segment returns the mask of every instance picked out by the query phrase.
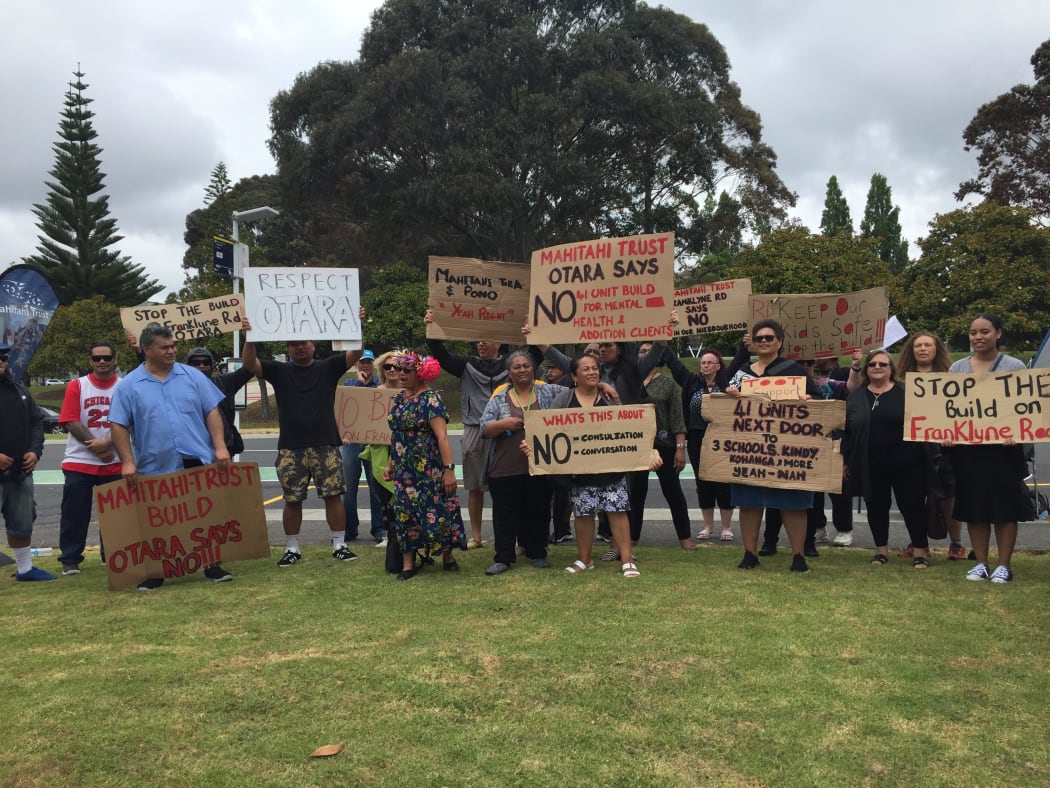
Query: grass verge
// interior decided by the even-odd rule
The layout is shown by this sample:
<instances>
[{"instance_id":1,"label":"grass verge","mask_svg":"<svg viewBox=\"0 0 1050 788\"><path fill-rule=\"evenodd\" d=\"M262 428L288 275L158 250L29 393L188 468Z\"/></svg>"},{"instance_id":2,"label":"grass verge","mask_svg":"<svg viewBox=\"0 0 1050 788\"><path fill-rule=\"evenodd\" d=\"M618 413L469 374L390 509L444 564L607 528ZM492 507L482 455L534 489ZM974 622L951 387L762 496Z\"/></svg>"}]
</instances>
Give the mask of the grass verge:
<instances>
[{"instance_id":1,"label":"grass verge","mask_svg":"<svg viewBox=\"0 0 1050 788\"><path fill-rule=\"evenodd\" d=\"M8 715L0 773L4 785L361 785L845 785L1047 784L1050 780L1050 668L1046 646L1050 558L1018 555L1011 587L963 581L965 566L940 559L921 573L902 560L871 568L866 551L826 549L807 575L791 575L784 550L752 573L736 570L740 550L708 546L692 554L668 547L637 548L642 577L625 581L613 563L576 577L557 571L576 555L571 545L553 549L554 570L535 570L526 563L494 579L482 574L492 557L488 548L461 555L458 575L428 569L406 584L382 573L382 551L365 546L360 560L342 565L321 548L306 548L300 565L279 570L272 559L230 565L236 581L217 586L200 579L172 581L154 593L107 592L103 565L89 559L82 574L45 584L15 584L7 571L0 581L4 677L0 697ZM316 746L346 741L345 751L330 759L309 759ZM53 558L38 564L57 571Z\"/></svg>"}]
</instances>

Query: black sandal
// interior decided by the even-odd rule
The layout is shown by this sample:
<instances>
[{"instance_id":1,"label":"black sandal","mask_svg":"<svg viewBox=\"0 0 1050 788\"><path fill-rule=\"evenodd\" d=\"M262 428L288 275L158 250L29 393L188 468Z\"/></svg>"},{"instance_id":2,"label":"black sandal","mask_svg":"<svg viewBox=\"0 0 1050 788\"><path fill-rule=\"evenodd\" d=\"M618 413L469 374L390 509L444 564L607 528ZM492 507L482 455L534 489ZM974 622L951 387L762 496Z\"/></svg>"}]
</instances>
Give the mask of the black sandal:
<instances>
[{"instance_id":1,"label":"black sandal","mask_svg":"<svg viewBox=\"0 0 1050 788\"><path fill-rule=\"evenodd\" d=\"M920 569L924 569L929 567L929 562L928 557L924 556L917 556L913 558L913 568Z\"/></svg>"},{"instance_id":2,"label":"black sandal","mask_svg":"<svg viewBox=\"0 0 1050 788\"><path fill-rule=\"evenodd\" d=\"M880 553L876 553L871 560L870 564L877 565L883 565L888 563L888 557L885 555Z\"/></svg>"}]
</instances>

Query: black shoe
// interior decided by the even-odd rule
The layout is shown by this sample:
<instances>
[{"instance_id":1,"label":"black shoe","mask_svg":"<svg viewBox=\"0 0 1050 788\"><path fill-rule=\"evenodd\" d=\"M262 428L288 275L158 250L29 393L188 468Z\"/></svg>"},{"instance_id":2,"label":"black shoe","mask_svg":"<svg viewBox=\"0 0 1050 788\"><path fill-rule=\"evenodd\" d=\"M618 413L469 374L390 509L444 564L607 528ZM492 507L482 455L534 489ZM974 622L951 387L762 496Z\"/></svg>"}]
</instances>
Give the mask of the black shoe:
<instances>
[{"instance_id":1,"label":"black shoe","mask_svg":"<svg viewBox=\"0 0 1050 788\"><path fill-rule=\"evenodd\" d=\"M159 588L164 584L164 579L150 578L141 582L136 588L140 591L151 591Z\"/></svg>"},{"instance_id":2,"label":"black shoe","mask_svg":"<svg viewBox=\"0 0 1050 788\"><path fill-rule=\"evenodd\" d=\"M571 531L557 534L556 533L549 543L555 544L567 542L572 541L574 537L573 536Z\"/></svg>"},{"instance_id":3,"label":"black shoe","mask_svg":"<svg viewBox=\"0 0 1050 788\"><path fill-rule=\"evenodd\" d=\"M808 572L809 570L806 560L802 555L796 554L793 557L790 571L795 572Z\"/></svg>"},{"instance_id":4,"label":"black shoe","mask_svg":"<svg viewBox=\"0 0 1050 788\"><path fill-rule=\"evenodd\" d=\"M758 551L758 555L763 557L775 555L777 552L777 545L774 543L764 543Z\"/></svg>"},{"instance_id":5,"label":"black shoe","mask_svg":"<svg viewBox=\"0 0 1050 788\"><path fill-rule=\"evenodd\" d=\"M815 546L811 545L805 545L804 548L803 555L806 557L811 557L815 558L820 556L819 552L816 550Z\"/></svg>"},{"instance_id":6,"label":"black shoe","mask_svg":"<svg viewBox=\"0 0 1050 788\"><path fill-rule=\"evenodd\" d=\"M291 566L298 562L302 557L300 552L289 550L287 550L277 564L280 567L286 567Z\"/></svg>"},{"instance_id":7,"label":"black shoe","mask_svg":"<svg viewBox=\"0 0 1050 788\"><path fill-rule=\"evenodd\" d=\"M359 557L344 546L332 551L333 557L342 561L350 561L355 560Z\"/></svg>"},{"instance_id":8,"label":"black shoe","mask_svg":"<svg viewBox=\"0 0 1050 788\"><path fill-rule=\"evenodd\" d=\"M412 579L416 574L416 570L403 570L397 574L397 580L402 581L406 581Z\"/></svg>"},{"instance_id":9,"label":"black shoe","mask_svg":"<svg viewBox=\"0 0 1050 788\"><path fill-rule=\"evenodd\" d=\"M744 557L738 565L738 569L751 569L756 568L761 564L757 556L749 551L745 551Z\"/></svg>"},{"instance_id":10,"label":"black shoe","mask_svg":"<svg viewBox=\"0 0 1050 788\"><path fill-rule=\"evenodd\" d=\"M233 575L218 564L207 567L204 571L205 578L216 583L232 581Z\"/></svg>"},{"instance_id":11,"label":"black shoe","mask_svg":"<svg viewBox=\"0 0 1050 788\"><path fill-rule=\"evenodd\" d=\"M449 562L442 562L442 570L449 572L458 572L460 568L457 562L453 561Z\"/></svg>"}]
</instances>

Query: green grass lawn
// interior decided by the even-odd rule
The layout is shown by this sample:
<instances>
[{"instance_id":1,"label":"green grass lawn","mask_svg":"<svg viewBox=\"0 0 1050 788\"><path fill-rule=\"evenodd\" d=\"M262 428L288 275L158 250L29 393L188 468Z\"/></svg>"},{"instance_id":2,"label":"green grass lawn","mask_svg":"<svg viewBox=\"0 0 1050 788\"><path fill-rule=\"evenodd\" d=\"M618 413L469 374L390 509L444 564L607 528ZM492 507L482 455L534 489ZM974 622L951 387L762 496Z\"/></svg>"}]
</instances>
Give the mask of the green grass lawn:
<instances>
[{"instance_id":1,"label":"green grass lawn","mask_svg":"<svg viewBox=\"0 0 1050 788\"><path fill-rule=\"evenodd\" d=\"M1019 555L1011 587L965 582L965 566L939 559L924 573L902 560L872 568L866 550L825 550L807 575L791 575L784 550L752 573L736 570L740 549L708 546L692 554L668 547L637 548L642 577L626 581L612 563L577 577L557 571L576 555L571 545L554 548L554 571L521 566L497 578L483 576L492 555L488 548L461 555L462 573L427 570L405 584L383 573L381 551L365 546L359 561L339 564L323 548L308 548L300 565L278 570L274 559L231 564L236 581L218 586L199 579L171 581L155 593L109 592L98 557L85 561L83 574L44 584L15 584L7 567L0 578L3 681L0 699L8 716L0 758L2 785L799 785L1045 785L1050 783L1050 658L1047 647L1050 556ZM331 759L309 759L315 747L343 741L346 749ZM53 557L38 564L57 572Z\"/></svg>"}]
</instances>

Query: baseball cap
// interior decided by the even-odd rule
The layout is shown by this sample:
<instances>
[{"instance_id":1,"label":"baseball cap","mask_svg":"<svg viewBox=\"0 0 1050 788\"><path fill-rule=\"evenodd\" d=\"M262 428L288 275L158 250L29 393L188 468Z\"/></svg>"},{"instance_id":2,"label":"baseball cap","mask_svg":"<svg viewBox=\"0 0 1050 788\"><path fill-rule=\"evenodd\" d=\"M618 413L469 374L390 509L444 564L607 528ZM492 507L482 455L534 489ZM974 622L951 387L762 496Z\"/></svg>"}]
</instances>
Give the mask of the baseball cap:
<instances>
[{"instance_id":1,"label":"baseball cap","mask_svg":"<svg viewBox=\"0 0 1050 788\"><path fill-rule=\"evenodd\" d=\"M367 349L363 351L360 360L374 360L375 358L373 351Z\"/></svg>"}]
</instances>

